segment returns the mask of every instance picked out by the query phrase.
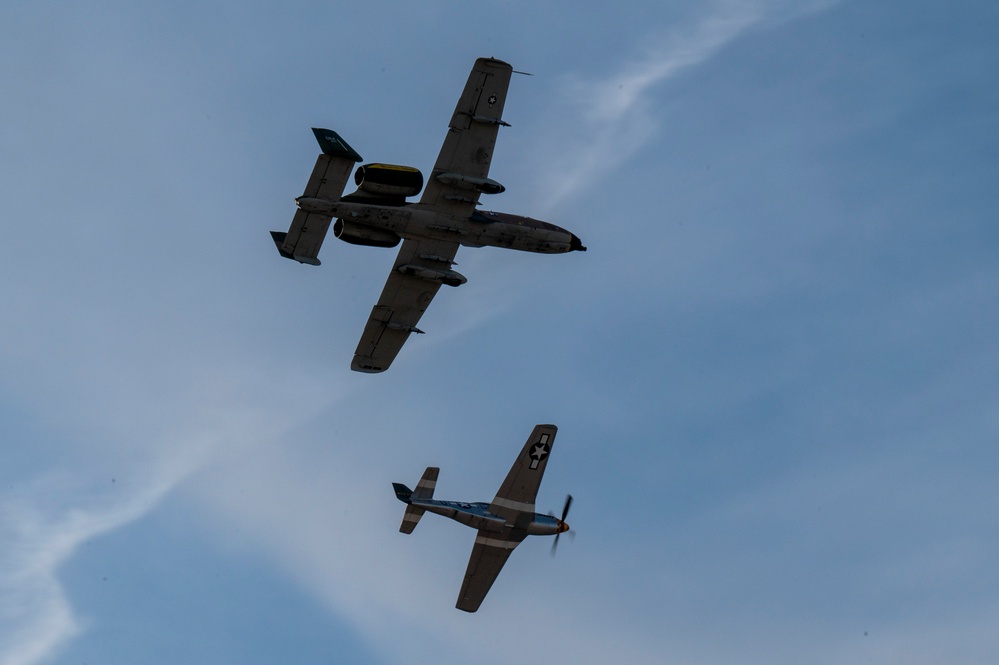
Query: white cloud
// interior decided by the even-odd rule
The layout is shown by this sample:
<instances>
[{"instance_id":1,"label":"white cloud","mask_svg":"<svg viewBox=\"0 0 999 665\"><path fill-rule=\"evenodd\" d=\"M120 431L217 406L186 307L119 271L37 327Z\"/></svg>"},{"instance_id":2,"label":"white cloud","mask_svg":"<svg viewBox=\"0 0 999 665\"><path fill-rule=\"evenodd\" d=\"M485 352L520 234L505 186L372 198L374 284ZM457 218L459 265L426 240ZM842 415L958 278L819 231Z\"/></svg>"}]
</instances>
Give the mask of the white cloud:
<instances>
[{"instance_id":1,"label":"white cloud","mask_svg":"<svg viewBox=\"0 0 999 665\"><path fill-rule=\"evenodd\" d=\"M542 189L546 193L548 210L555 209L576 192L588 186L602 173L614 169L636 151L656 130L660 120L653 115L650 96L656 86L685 69L705 61L722 47L761 19L760 11L750 3L719 7L694 25L676 29L642 57L629 63L620 71L609 78L590 80L579 77L566 82L567 91L562 97L575 108L580 122L574 129L577 144L568 150L563 165L551 171L556 174ZM567 137L559 136L561 142Z\"/></svg>"},{"instance_id":2,"label":"white cloud","mask_svg":"<svg viewBox=\"0 0 999 665\"><path fill-rule=\"evenodd\" d=\"M579 76L565 81L560 97L571 108L553 112L563 129L566 115L574 117L571 139L564 134L567 129L549 132L561 143L557 149L545 141L542 155L565 155L559 165L546 171L552 174L539 190L543 193L545 211L554 210L575 194L589 186L601 175L614 169L631 156L655 133L663 119L655 110L653 96L657 87L685 70L705 62L752 27L767 23L776 23L827 8L832 2L821 0L803 3L727 0L714 3L705 14L691 22L674 28L645 49L644 55L629 62L618 73L606 78L589 79ZM542 163L552 161L547 156Z\"/></svg>"},{"instance_id":3,"label":"white cloud","mask_svg":"<svg viewBox=\"0 0 999 665\"><path fill-rule=\"evenodd\" d=\"M31 387L25 387L23 400L45 414L58 409L61 417L76 423L78 439L64 450L62 466L52 465L46 475L22 482L0 495L0 641L0 665L33 665L50 659L86 628L70 601L59 577L61 567L70 561L81 544L121 529L147 515L177 486L224 451L252 444L288 427L289 422L307 421L339 393L335 386L290 373L275 381L273 368L231 365L218 355L214 365L193 370L168 353L142 364L129 362L131 351L123 346L118 349L123 358L91 358L78 368L58 366L58 378L41 375L32 378L39 385L58 383L70 392L88 386L89 399L80 406L63 397L50 404ZM116 377L114 382L91 384L91 378L102 373L89 363L102 364L104 374ZM150 391L147 373L159 377L162 385ZM9 463L21 462L16 447L7 451ZM80 460L73 450L87 450L86 460ZM69 356L89 358L83 350Z\"/></svg>"},{"instance_id":4,"label":"white cloud","mask_svg":"<svg viewBox=\"0 0 999 665\"><path fill-rule=\"evenodd\" d=\"M5 636L0 651L0 665L31 665L48 659L83 630L83 624L73 610L58 576L59 568L69 560L82 543L117 529L140 518L156 505L187 473L184 468L164 469L159 477L149 479L130 489L115 487L115 491L88 489L66 498L67 488L76 485L68 473L53 475L20 488L3 497L0 515L0 539L4 544L0 565L0 618ZM69 509L52 508L65 502L71 505Z\"/></svg>"}]
</instances>

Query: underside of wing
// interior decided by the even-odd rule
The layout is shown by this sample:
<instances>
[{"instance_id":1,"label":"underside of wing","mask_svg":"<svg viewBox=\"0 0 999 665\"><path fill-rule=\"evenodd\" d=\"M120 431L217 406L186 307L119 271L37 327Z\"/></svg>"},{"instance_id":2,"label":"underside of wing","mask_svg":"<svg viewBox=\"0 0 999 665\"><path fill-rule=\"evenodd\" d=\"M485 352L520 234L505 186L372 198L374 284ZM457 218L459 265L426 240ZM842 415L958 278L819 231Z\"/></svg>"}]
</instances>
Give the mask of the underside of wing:
<instances>
[{"instance_id":1,"label":"underside of wing","mask_svg":"<svg viewBox=\"0 0 999 665\"><path fill-rule=\"evenodd\" d=\"M507 63L493 59L481 58L476 60L450 122L448 132L420 202L459 216L467 216L473 211L480 193L500 193L504 187L487 178L499 127L506 124L501 118L513 68Z\"/></svg>"},{"instance_id":2,"label":"underside of wing","mask_svg":"<svg viewBox=\"0 0 999 665\"><path fill-rule=\"evenodd\" d=\"M490 512L515 522L518 515L525 513L533 514L535 510L535 501L557 431L557 426L549 424L539 424L533 430L517 459L513 465L489 508Z\"/></svg>"},{"instance_id":3,"label":"underside of wing","mask_svg":"<svg viewBox=\"0 0 999 665\"><path fill-rule=\"evenodd\" d=\"M524 537L509 539L498 538L495 532L480 530L476 538L456 605L457 609L469 612L477 611L514 548L522 541Z\"/></svg>"},{"instance_id":4,"label":"underside of wing","mask_svg":"<svg viewBox=\"0 0 999 665\"><path fill-rule=\"evenodd\" d=\"M453 242L407 239L403 243L377 304L373 308L355 352L351 367L355 371L375 373L387 370L411 333L422 333L416 326L442 284L457 286L466 280L450 268L459 245Z\"/></svg>"}]
</instances>

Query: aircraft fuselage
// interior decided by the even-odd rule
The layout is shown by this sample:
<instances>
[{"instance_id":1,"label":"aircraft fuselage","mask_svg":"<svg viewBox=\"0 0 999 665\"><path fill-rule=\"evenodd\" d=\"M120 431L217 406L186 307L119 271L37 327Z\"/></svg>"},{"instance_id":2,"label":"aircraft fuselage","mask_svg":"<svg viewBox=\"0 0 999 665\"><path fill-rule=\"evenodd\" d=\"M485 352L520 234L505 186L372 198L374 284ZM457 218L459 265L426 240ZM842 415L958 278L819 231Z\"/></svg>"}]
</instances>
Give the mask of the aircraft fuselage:
<instances>
[{"instance_id":1,"label":"aircraft fuselage","mask_svg":"<svg viewBox=\"0 0 999 665\"><path fill-rule=\"evenodd\" d=\"M560 531L560 521L553 516L537 513L521 513L515 523L510 523L504 518L488 512L489 504L481 502L472 503L448 501L411 499L411 505L421 508L427 511L447 517L472 528L498 532L508 529L523 529L529 535L557 535Z\"/></svg>"},{"instance_id":2,"label":"aircraft fuselage","mask_svg":"<svg viewBox=\"0 0 999 665\"><path fill-rule=\"evenodd\" d=\"M471 247L493 246L539 253L552 254L586 250L579 238L567 230L552 224L531 218L504 213L476 210L470 217L460 218L415 203L402 206L389 206L355 202L337 201L300 196L296 201L302 211L340 218L343 222L389 231L404 239L428 239L454 242Z\"/></svg>"}]
</instances>

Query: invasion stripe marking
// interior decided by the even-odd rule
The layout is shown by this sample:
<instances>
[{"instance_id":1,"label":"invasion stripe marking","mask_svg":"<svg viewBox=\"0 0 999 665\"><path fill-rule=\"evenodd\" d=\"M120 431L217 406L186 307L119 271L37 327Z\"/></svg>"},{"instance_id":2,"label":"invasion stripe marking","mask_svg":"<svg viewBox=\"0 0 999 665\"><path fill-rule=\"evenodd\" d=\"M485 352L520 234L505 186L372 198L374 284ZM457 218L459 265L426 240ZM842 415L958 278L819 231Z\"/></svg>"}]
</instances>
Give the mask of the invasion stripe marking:
<instances>
[{"instance_id":1,"label":"invasion stripe marking","mask_svg":"<svg viewBox=\"0 0 999 665\"><path fill-rule=\"evenodd\" d=\"M500 497L495 497L492 504L502 507L524 512L535 513L535 503L529 503L514 501Z\"/></svg>"},{"instance_id":2,"label":"invasion stripe marking","mask_svg":"<svg viewBox=\"0 0 999 665\"><path fill-rule=\"evenodd\" d=\"M501 540L499 539L482 536L477 536L475 542L477 544L501 548L502 549L513 549L520 543L517 541Z\"/></svg>"}]
</instances>

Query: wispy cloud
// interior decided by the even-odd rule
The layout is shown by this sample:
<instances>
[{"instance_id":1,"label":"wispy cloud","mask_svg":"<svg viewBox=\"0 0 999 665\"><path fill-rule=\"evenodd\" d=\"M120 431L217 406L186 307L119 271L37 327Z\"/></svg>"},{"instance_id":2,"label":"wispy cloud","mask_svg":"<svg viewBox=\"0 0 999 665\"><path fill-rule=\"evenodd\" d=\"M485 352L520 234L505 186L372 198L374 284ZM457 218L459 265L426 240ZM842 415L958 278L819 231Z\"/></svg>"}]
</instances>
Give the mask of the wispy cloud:
<instances>
[{"instance_id":1,"label":"wispy cloud","mask_svg":"<svg viewBox=\"0 0 999 665\"><path fill-rule=\"evenodd\" d=\"M164 469L157 477L144 479L141 487L106 489L77 489L69 499L72 507L61 510L51 508L52 504L61 504L74 480L66 474L54 474L4 496L0 513L0 541L4 544L0 556L0 619L5 637L0 646L0 665L31 665L49 658L82 630L83 626L73 610L58 576L59 568L67 562L82 543L117 529L145 515L186 475L186 468Z\"/></svg>"},{"instance_id":2,"label":"wispy cloud","mask_svg":"<svg viewBox=\"0 0 999 665\"><path fill-rule=\"evenodd\" d=\"M560 167L550 170L553 174L542 188L547 210L555 209L568 198L592 184L600 175L615 168L635 153L657 130L663 119L656 114L654 94L657 87L686 70L707 61L749 29L762 24L779 22L824 9L834 3L830 0L819 0L803 3L725 0L715 3L701 16L690 23L678 26L653 41L643 54L626 63L617 73L605 78L590 79L579 76L566 80L561 96L573 108L565 112L577 119L572 131L576 135L575 146L565 150L565 133L555 132L563 146L557 152L546 145L545 153L565 155ZM565 113L556 113L559 118L565 117Z\"/></svg>"},{"instance_id":3,"label":"wispy cloud","mask_svg":"<svg viewBox=\"0 0 999 665\"><path fill-rule=\"evenodd\" d=\"M265 375L272 373L259 368L223 366L198 373L198 390L176 387L174 400L184 406L175 410L176 419L160 432L150 431L147 414L164 411L164 404L112 390L104 394L113 412L92 414L104 429L117 431L105 440L80 442L93 453L93 466L57 467L41 477L27 480L0 494L0 665L35 665L49 660L86 629L86 624L76 612L60 578L60 569L72 559L80 545L128 526L150 513L180 484L229 449L270 437L288 426L279 414L293 409L305 421L335 398L336 388L328 384L317 384L297 375L286 377L288 382L280 392L288 399L276 399L269 393ZM101 459L108 454L114 457L117 478L112 482ZM128 376L130 371L119 367L118 377ZM138 414L133 418L120 418L119 413Z\"/></svg>"}]
</instances>

